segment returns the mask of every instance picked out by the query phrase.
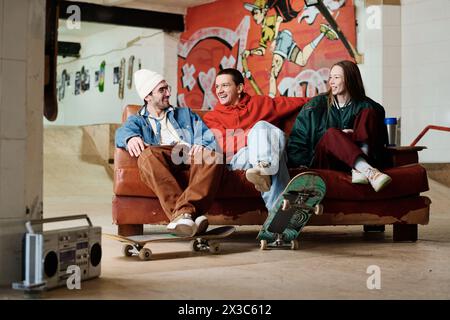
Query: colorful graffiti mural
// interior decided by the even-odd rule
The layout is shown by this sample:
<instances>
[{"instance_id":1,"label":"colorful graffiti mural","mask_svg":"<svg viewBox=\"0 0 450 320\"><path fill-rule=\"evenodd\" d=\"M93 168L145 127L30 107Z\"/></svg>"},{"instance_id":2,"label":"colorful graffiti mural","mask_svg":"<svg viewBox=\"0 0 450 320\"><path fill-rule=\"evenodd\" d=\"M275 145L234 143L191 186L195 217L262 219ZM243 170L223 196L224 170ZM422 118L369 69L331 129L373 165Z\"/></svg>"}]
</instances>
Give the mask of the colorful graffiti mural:
<instances>
[{"instance_id":1,"label":"colorful graffiti mural","mask_svg":"<svg viewBox=\"0 0 450 320\"><path fill-rule=\"evenodd\" d=\"M334 62L345 59L353 60L336 32L332 29L316 7L307 7L302 0L219 0L213 3L192 8L188 10L186 18L186 31L181 35L178 51L178 105L205 110L212 109L217 101L214 93L215 77L218 71L232 66L243 72L246 79L246 91L252 94L299 96L313 96L325 91L330 67ZM350 43L356 44L355 9L352 0L322 0L328 9L342 32Z\"/></svg>"}]
</instances>

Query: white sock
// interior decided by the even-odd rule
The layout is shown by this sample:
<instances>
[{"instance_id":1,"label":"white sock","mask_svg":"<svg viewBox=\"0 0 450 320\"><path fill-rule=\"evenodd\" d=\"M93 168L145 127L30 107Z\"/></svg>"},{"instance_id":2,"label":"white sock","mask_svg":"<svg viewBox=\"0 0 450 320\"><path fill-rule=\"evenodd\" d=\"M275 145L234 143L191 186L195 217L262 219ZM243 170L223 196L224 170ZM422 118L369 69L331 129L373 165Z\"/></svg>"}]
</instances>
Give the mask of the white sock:
<instances>
[{"instance_id":1,"label":"white sock","mask_svg":"<svg viewBox=\"0 0 450 320\"><path fill-rule=\"evenodd\" d=\"M364 143L363 144L362 142L360 147L364 154L367 155L368 155L368 148L369 148L368 144Z\"/></svg>"},{"instance_id":2,"label":"white sock","mask_svg":"<svg viewBox=\"0 0 450 320\"><path fill-rule=\"evenodd\" d=\"M365 173L367 170L368 169L373 169L373 167L369 164L367 162L364 158L360 157L358 157L355 162L354 168L365 175Z\"/></svg>"}]
</instances>

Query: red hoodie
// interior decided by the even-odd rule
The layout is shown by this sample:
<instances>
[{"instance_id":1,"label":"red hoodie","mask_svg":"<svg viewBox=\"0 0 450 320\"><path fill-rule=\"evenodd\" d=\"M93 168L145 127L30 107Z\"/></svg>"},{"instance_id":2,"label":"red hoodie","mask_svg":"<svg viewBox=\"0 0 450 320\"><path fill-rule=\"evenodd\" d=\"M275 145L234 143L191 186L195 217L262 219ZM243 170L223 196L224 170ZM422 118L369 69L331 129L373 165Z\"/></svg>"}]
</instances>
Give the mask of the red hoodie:
<instances>
[{"instance_id":1,"label":"red hoodie","mask_svg":"<svg viewBox=\"0 0 450 320\"><path fill-rule=\"evenodd\" d=\"M247 135L249 130L259 121L266 121L278 127L279 127L281 120L293 113L298 113L302 106L311 99L307 98L287 97L279 97L271 98L267 96L250 96L245 93L237 105L227 106L217 103L214 110L207 112L203 119L206 125L214 132L217 141L224 153L231 154L235 154L238 150L247 145Z\"/></svg>"}]
</instances>

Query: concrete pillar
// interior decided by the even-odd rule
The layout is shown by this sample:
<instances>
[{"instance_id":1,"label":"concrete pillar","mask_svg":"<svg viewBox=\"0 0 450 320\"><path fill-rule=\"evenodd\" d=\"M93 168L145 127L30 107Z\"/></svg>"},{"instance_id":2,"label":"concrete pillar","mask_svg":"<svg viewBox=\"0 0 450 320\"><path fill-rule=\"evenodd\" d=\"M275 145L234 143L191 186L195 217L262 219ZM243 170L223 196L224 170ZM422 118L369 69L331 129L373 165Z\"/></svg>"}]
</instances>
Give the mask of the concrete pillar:
<instances>
[{"instance_id":1,"label":"concrete pillar","mask_svg":"<svg viewBox=\"0 0 450 320\"><path fill-rule=\"evenodd\" d=\"M12 282L21 280L22 260L22 237L25 231L24 224L25 220L41 218L42 214L42 201L43 163L42 157L43 151L42 132L44 73L45 15L45 0L0 0L0 147L0 286L10 286Z\"/></svg>"}]
</instances>

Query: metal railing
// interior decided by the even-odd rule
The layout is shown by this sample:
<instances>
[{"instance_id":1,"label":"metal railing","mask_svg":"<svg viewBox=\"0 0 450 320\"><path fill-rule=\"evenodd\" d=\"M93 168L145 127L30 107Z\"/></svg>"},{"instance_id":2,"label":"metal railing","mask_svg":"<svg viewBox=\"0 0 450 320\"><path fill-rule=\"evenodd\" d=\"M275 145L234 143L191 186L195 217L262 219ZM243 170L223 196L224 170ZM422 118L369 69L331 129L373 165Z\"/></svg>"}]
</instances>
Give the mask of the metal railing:
<instances>
[{"instance_id":1,"label":"metal railing","mask_svg":"<svg viewBox=\"0 0 450 320\"><path fill-rule=\"evenodd\" d=\"M430 130L436 130L450 132L450 127L439 126L433 125L427 125L422 131L410 145L411 146L415 146L422 137Z\"/></svg>"}]
</instances>

